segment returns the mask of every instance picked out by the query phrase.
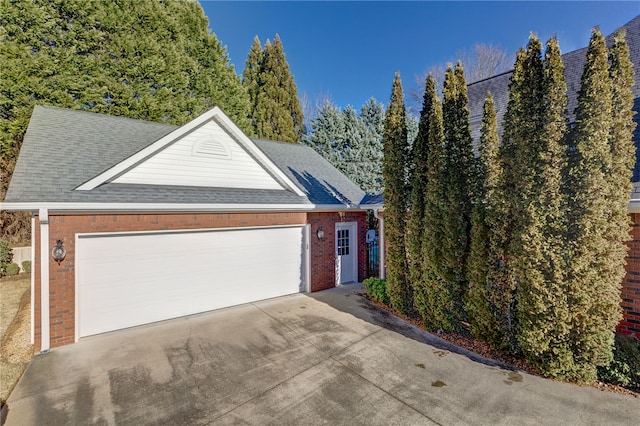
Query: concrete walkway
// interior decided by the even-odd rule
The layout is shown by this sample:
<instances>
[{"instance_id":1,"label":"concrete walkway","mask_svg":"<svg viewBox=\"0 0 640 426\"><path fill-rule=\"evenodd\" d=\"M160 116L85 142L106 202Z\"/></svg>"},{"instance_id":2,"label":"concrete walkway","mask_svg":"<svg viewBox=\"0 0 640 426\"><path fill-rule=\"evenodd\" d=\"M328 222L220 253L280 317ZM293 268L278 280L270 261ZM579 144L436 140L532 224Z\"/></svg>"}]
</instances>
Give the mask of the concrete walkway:
<instances>
[{"instance_id":1,"label":"concrete walkway","mask_svg":"<svg viewBox=\"0 0 640 426\"><path fill-rule=\"evenodd\" d=\"M391 316L368 303L359 293L363 292L361 285L349 285L311 295L299 294L83 339L78 343L35 357L8 401L7 425L78 424L136 425L149 424L272 424L276 425L320 424L377 425L459 424L632 425L640 420L640 399L551 381L508 369L454 347Z\"/></svg>"}]
</instances>

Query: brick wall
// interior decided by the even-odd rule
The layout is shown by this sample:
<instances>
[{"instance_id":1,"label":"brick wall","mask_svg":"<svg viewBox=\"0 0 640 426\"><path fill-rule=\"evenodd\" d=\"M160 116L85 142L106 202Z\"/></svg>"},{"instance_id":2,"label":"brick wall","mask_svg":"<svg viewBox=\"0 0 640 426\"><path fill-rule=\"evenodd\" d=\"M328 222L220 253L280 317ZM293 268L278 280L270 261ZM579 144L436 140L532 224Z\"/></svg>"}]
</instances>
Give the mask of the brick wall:
<instances>
[{"instance_id":1,"label":"brick wall","mask_svg":"<svg viewBox=\"0 0 640 426\"><path fill-rule=\"evenodd\" d=\"M318 291L334 287L336 284L335 255L335 223L340 222L357 222L358 226L358 280L361 281L365 278L366 272L366 248L365 244L366 228L366 212L332 212L328 213L308 213L308 222L311 226L310 232L311 236L311 245L310 249L311 265L311 291ZM316 235L318 228L322 228L324 232L324 240L319 240Z\"/></svg>"},{"instance_id":2,"label":"brick wall","mask_svg":"<svg viewBox=\"0 0 640 426\"><path fill-rule=\"evenodd\" d=\"M630 215L632 220L632 229L631 233L632 239L628 244L630 248L627 259L627 273L623 281L622 296L622 305L624 317L622 322L618 325L618 331L625 334L634 335L640 339L640 214L634 213Z\"/></svg>"},{"instance_id":3,"label":"brick wall","mask_svg":"<svg viewBox=\"0 0 640 426\"><path fill-rule=\"evenodd\" d=\"M306 213L293 213L233 213L203 214L93 215L49 215L49 246L53 247L57 239L63 239L67 255L60 265L48 257L50 276L50 343L51 348L73 343L75 339L75 233L169 230L190 229L210 229L230 227L286 225L293 224L305 224ZM40 224L36 219L36 231L34 237L36 248L36 255L34 268L35 278L35 351L41 350L40 307Z\"/></svg>"}]
</instances>

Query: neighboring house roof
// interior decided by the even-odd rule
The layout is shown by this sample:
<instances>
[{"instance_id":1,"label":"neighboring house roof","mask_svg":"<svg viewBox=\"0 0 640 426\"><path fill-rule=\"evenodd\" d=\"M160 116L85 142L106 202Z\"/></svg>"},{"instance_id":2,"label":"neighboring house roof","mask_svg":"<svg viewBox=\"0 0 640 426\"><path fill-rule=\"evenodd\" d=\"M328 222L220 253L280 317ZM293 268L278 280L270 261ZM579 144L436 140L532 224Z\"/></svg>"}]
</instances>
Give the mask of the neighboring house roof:
<instances>
[{"instance_id":1,"label":"neighboring house roof","mask_svg":"<svg viewBox=\"0 0 640 426\"><path fill-rule=\"evenodd\" d=\"M240 207L244 205L291 206L310 210L322 205L341 207L358 206L365 196L363 191L311 149L299 145L265 141L252 141L242 134L219 109L211 110L182 127L54 107L35 106L4 203L4 208L32 209L36 204L72 203L80 205L117 204L172 204L200 206L227 205ZM237 141L242 138L241 145L259 165L279 182L281 189L226 188L222 187L115 183L126 173L177 142L182 135L181 130L190 131L190 123L216 114L223 120L224 128ZM140 157L134 164L127 163Z\"/></svg>"},{"instance_id":2,"label":"neighboring house roof","mask_svg":"<svg viewBox=\"0 0 640 426\"><path fill-rule=\"evenodd\" d=\"M487 93L492 92L499 124L499 132L501 136L503 118L506 111L509 97L508 89L512 70L468 85L471 133L475 144L479 142L483 105ZM569 52L562 55L565 71L565 78L567 85L568 108L570 124L575 121L575 112L582 74L586 59L587 47ZM640 14L623 26L626 31L626 39L629 46L630 58L634 66L636 82L632 89L635 98L634 109L636 113L634 120L639 124L636 128L634 135L635 147L640 147ZM638 149L638 158L634 172L634 182L640 181L640 149ZM606 37L609 46L613 43L615 32Z\"/></svg>"}]
</instances>

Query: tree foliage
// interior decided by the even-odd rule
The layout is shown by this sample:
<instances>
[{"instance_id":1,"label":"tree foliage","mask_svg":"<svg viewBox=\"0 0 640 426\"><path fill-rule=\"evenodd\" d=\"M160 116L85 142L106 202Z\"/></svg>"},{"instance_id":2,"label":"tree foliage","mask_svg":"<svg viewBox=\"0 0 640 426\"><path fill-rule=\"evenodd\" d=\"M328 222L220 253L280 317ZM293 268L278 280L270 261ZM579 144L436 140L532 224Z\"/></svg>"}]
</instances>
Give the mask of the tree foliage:
<instances>
[{"instance_id":1,"label":"tree foliage","mask_svg":"<svg viewBox=\"0 0 640 426\"><path fill-rule=\"evenodd\" d=\"M366 192L372 194L376 194L382 192L382 140L384 113L383 106L371 97L362 107L359 113L349 106L343 109L327 102L319 109L315 118L311 120L311 132L302 138L302 142L311 147Z\"/></svg>"},{"instance_id":2,"label":"tree foliage","mask_svg":"<svg viewBox=\"0 0 640 426\"><path fill-rule=\"evenodd\" d=\"M0 78L1 196L5 193L32 109L35 104L44 104L154 121L183 124L217 104L244 130L249 130L247 115L249 108L247 93L229 60L225 48L208 28L208 21L198 2L158 2L125 0L117 2L90 2L79 0L50 1L40 0L11 1L2 0L0 20L2 73ZM29 222L18 223L2 212L2 232L7 238L24 239L29 231Z\"/></svg>"},{"instance_id":3,"label":"tree foliage","mask_svg":"<svg viewBox=\"0 0 640 426\"><path fill-rule=\"evenodd\" d=\"M628 201L628 184L634 159L633 150L630 146L633 127L629 121L631 113L629 95L631 84L626 43L618 36L611 56L613 64L610 68L604 36L595 28L590 41L578 99L575 129L568 175L571 179L568 189L568 238L570 245L568 272L568 294L570 306L570 330L569 335L575 366L573 378L581 380L595 380L597 366L606 365L611 361L615 327L621 319L620 290L624 269L625 242L628 238L628 223L623 219Z\"/></svg>"},{"instance_id":4,"label":"tree foliage","mask_svg":"<svg viewBox=\"0 0 640 426\"><path fill-rule=\"evenodd\" d=\"M247 58L245 70L243 73L244 83L249 93L251 109L249 115L254 135L260 138L270 139L288 142L298 142L304 132L303 125L303 115L294 78L291 73L280 37L276 34L273 42L267 40L263 49L257 36L255 37Z\"/></svg>"},{"instance_id":5,"label":"tree foliage","mask_svg":"<svg viewBox=\"0 0 640 426\"><path fill-rule=\"evenodd\" d=\"M412 145L410 160L412 164L411 171L409 178L411 187L410 200L410 212L407 227L407 248L409 268L409 278L411 283L414 287L421 281L423 273L423 267L422 263L424 234L425 208L425 190L427 183L428 164L429 154L428 150L429 122L432 111L434 99L436 92L435 82L432 76L428 76L426 83L422 109L420 115L418 133Z\"/></svg>"},{"instance_id":6,"label":"tree foliage","mask_svg":"<svg viewBox=\"0 0 640 426\"><path fill-rule=\"evenodd\" d=\"M498 156L499 148L498 123L493 98L489 92L484 102L479 151L479 156L476 166L476 184L473 196L473 207L471 219L472 224L470 240L470 251L467 268L467 275L469 283L469 289L465 303L465 307L472 331L475 336L483 340L493 342L497 341L495 318L495 307L492 302L492 285L496 270L494 253L496 244L493 226L499 214L496 204L501 176L501 170Z\"/></svg>"},{"instance_id":7,"label":"tree foliage","mask_svg":"<svg viewBox=\"0 0 640 426\"><path fill-rule=\"evenodd\" d=\"M406 218L407 213L406 174L406 166L408 151L406 119L406 114L400 74L396 73L393 84L391 99L385 115L383 139L383 170L385 205L385 210L384 214L386 239L388 245L387 254L387 289L392 307L404 314L410 314L413 309L413 297L407 275L407 262L405 244Z\"/></svg>"},{"instance_id":8,"label":"tree foliage","mask_svg":"<svg viewBox=\"0 0 640 426\"><path fill-rule=\"evenodd\" d=\"M565 279L564 239L565 227L563 207L562 174L566 162L565 137L567 130L567 102L564 69L557 40L552 39L547 42L544 63L541 56L541 45L536 36L531 36L527 50L524 80L521 92L525 116L520 120L528 123L528 128L520 128L521 133L514 135L516 158L521 162L518 167L520 195L516 209L520 213L509 253L517 283L517 334L519 346L530 361L550 376L563 376L573 369L572 355L567 343L569 321Z\"/></svg>"},{"instance_id":9,"label":"tree foliage","mask_svg":"<svg viewBox=\"0 0 640 426\"><path fill-rule=\"evenodd\" d=\"M446 200L443 225L445 232L442 242L442 278L448 283L451 302L450 316L454 325L464 319L463 299L467 288L466 273L466 261L469 251L471 200L475 160L473 152L469 121L467 90L462 66L459 62L455 68L449 67L446 74L443 89L444 158L444 173L442 179L443 190Z\"/></svg>"},{"instance_id":10,"label":"tree foliage","mask_svg":"<svg viewBox=\"0 0 640 426\"><path fill-rule=\"evenodd\" d=\"M422 274L421 278L418 282L414 282L414 302L416 309L420 314L426 327L433 330L448 329L452 326L450 313L452 309L448 283L442 277L442 242L446 236L443 224L445 217L446 196L443 184L444 172L444 135L442 105L435 89L435 84L428 83L424 104L430 105L430 111L427 118L428 123L422 127L427 128L426 137L427 166L424 187L419 189L414 187L413 190L423 190L424 210L422 224L422 256L421 260Z\"/></svg>"}]
</instances>

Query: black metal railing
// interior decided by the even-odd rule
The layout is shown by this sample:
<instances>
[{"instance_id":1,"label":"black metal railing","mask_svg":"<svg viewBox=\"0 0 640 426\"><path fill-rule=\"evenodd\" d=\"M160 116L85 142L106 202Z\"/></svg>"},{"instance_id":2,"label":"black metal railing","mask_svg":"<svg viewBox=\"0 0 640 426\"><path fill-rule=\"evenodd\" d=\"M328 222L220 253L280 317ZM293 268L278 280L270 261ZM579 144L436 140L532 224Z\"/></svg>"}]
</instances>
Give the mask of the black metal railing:
<instances>
[{"instance_id":1,"label":"black metal railing","mask_svg":"<svg viewBox=\"0 0 640 426\"><path fill-rule=\"evenodd\" d=\"M366 243L367 261L367 277L379 277L379 246L377 238L376 240L368 243Z\"/></svg>"}]
</instances>

